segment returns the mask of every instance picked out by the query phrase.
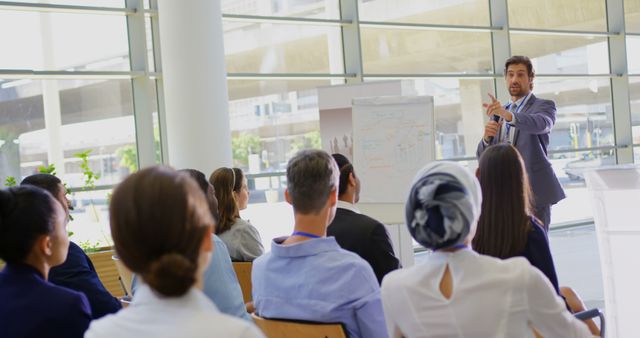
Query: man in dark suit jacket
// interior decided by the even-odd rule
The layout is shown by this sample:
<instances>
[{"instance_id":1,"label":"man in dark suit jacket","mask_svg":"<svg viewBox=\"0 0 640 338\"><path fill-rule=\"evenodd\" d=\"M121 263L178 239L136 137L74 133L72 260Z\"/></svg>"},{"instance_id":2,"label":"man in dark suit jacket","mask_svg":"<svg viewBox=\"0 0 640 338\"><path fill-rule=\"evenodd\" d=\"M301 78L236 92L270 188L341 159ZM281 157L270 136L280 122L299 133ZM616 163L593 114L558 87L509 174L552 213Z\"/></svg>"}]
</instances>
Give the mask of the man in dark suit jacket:
<instances>
[{"instance_id":1,"label":"man in dark suit jacket","mask_svg":"<svg viewBox=\"0 0 640 338\"><path fill-rule=\"evenodd\" d=\"M82 292L86 295L90 305L93 319L97 319L108 314L114 313L121 309L122 306L119 301L108 292L100 280L94 267L90 259L78 245L70 241L68 253L66 261L62 264L51 269L49 273L49 281L53 284L66 287L73 290Z\"/></svg>"},{"instance_id":2,"label":"man in dark suit jacket","mask_svg":"<svg viewBox=\"0 0 640 338\"><path fill-rule=\"evenodd\" d=\"M550 211L551 205L555 204L566 197L548 158L548 149L550 133L556 120L556 107L553 101L536 98L532 93L534 73L531 61L525 56L513 56L506 61L505 68L505 79L511 98L511 104L503 105L490 94L492 102L484 105L491 120L486 124L483 138L479 143L476 156L480 157L485 148L491 145L499 143L510 143L519 151L523 159L533 193L534 210L536 217L542 221L545 231L548 231L551 217Z\"/></svg>"},{"instance_id":3,"label":"man in dark suit jacket","mask_svg":"<svg viewBox=\"0 0 640 338\"><path fill-rule=\"evenodd\" d=\"M373 269L379 283L387 273L400 267L399 260L395 257L392 244L384 225L376 220L360 213L354 205L359 200L360 182L355 175L353 166L346 157L340 154L332 154L340 170L338 205L334 219L327 229L327 236L333 236L342 248L357 254L368 262Z\"/></svg>"},{"instance_id":4,"label":"man in dark suit jacket","mask_svg":"<svg viewBox=\"0 0 640 338\"><path fill-rule=\"evenodd\" d=\"M100 280L94 267L89 258L79 246L72 242L70 242L66 261L62 264L51 269L49 273L48 280L55 285L62 286L85 294L89 302L93 319L97 319L105 315L116 312L122 308L120 302L108 292ZM20 185L30 185L37 186L48 191L61 203L68 216L69 213L69 203L66 197L66 190L62 183L56 176L48 174L35 174L25 178Z\"/></svg>"}]
</instances>

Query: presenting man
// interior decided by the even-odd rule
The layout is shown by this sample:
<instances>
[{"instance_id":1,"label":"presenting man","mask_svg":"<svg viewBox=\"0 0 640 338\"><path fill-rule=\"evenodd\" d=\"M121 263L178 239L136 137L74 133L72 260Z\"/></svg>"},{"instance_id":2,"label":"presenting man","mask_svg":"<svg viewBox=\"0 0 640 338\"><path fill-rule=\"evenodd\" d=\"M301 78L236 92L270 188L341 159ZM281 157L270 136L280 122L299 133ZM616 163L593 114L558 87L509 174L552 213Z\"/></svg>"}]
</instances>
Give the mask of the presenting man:
<instances>
[{"instance_id":1,"label":"presenting man","mask_svg":"<svg viewBox=\"0 0 640 338\"><path fill-rule=\"evenodd\" d=\"M479 158L485 148L492 144L503 143L510 143L519 151L523 159L528 174L534 197L535 215L543 222L545 230L548 231L550 222L550 206L565 198L564 192L551 166L548 155L549 136L556 119L556 107L553 101L536 98L531 91L533 87L534 73L532 64L529 58L525 56L513 56L505 62L505 81L511 97L510 104L502 105L497 99L490 94L491 102L482 104L486 109L486 113L491 119L485 126L483 138L478 145L477 154Z\"/></svg>"}]
</instances>

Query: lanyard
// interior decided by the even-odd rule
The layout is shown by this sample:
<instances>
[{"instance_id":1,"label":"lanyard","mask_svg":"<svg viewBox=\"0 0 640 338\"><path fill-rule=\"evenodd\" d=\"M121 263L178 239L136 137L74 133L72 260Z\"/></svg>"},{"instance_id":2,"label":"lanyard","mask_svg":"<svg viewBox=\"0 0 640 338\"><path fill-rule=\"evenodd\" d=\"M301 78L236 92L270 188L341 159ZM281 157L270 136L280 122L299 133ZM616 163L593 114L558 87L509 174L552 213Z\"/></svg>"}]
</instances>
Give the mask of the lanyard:
<instances>
[{"instance_id":1,"label":"lanyard","mask_svg":"<svg viewBox=\"0 0 640 338\"><path fill-rule=\"evenodd\" d=\"M320 238L322 237L314 234L313 234L305 232L299 231L294 231L292 234L293 237L295 235L300 236L312 238Z\"/></svg>"}]
</instances>

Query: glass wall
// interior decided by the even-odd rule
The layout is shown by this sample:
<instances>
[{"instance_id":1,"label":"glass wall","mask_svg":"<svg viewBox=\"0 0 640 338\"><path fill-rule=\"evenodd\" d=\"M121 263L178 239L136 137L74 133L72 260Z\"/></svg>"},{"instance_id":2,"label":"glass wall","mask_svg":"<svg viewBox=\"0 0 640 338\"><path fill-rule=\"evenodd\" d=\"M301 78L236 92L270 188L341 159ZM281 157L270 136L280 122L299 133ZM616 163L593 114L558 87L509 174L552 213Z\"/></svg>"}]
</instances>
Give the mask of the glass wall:
<instances>
[{"instance_id":1,"label":"glass wall","mask_svg":"<svg viewBox=\"0 0 640 338\"><path fill-rule=\"evenodd\" d=\"M569 197L554 208L554 223L579 221L592 216L581 206L587 199L582 172L587 168L616 163L616 143L613 106L611 82L615 72L610 69L610 40L617 32L609 32L606 0L537 1L509 0L504 8L508 21L508 41L499 40L500 26L492 23L490 11L500 11L500 1L480 0L433 1L349 0L338 1L287 0L255 1L223 1L226 46L233 46L227 52L232 129L236 164L259 176L270 172L280 176L290 155L301 147L316 147L315 136L318 132L317 98L314 87L352 81L342 60L359 55L363 81L401 79L409 81L417 95L434 95L436 124L436 156L440 159L453 159L473 167L477 143L482 135L484 120L481 104L489 100L487 95L503 88L503 60L495 58L494 53L507 45L511 55L527 55L532 59L537 75L534 91L537 96L556 101L557 120L553 130L549 149L554 168ZM341 34L351 23L342 23L342 28L305 22L306 18L340 20L340 8L356 3L358 9L360 46L342 45ZM640 144L640 111L636 106L638 77L629 77L634 143ZM624 6L627 33L639 32L640 1L626 0ZM640 75L635 63L639 36L627 36L628 73ZM344 79L329 78L309 80L304 76L312 74L344 74ZM258 186L266 189L281 189L280 178ZM287 17L287 24L268 22L272 16ZM251 201L260 202L267 200L258 188ZM264 79L273 74L288 75L286 80ZM286 32L286 37L274 36L274 32ZM243 15L250 15L240 23L236 21Z\"/></svg>"},{"instance_id":2,"label":"glass wall","mask_svg":"<svg viewBox=\"0 0 640 338\"><path fill-rule=\"evenodd\" d=\"M617 145L614 124L617 107L630 104L633 144L640 143L640 0L624 0L628 72L613 69L616 32L608 30L606 0L535 1L511 0L505 2L490 0L222 0L222 10L234 165L242 168L249 174L252 206L245 212L257 220L271 209L264 202L282 201L283 171L290 156L299 149L320 147L317 87L386 79L408 80L417 95L433 95L435 104L437 158L456 160L473 168L476 146L482 134L484 121L481 105L493 93L504 88L502 50L531 56L536 70L535 95L556 101L558 113L549 148L555 171L570 197L554 208L554 222L575 221L590 217L586 208L579 207L585 192L581 174L585 168L615 163ZM131 80L135 76L155 76L160 70L152 41L157 40L155 1L144 1L148 14L139 18L125 7L134 1L114 0L51 0L46 3L65 6L95 6L96 11L71 13L42 4L42 8L5 8L0 1L0 30L12 33L0 35L0 102L0 179L14 177L19 179L51 164L72 190L82 190L86 168L99 175L94 192L77 192L78 215L92 198L104 213L108 190L138 166L137 141L154 138L156 161L161 162L162 113L158 112L155 89L147 98ZM137 134L135 101L149 100L152 111L154 136ZM612 102L612 78L629 75L629 103ZM129 30L141 24L146 34L146 45L132 44ZM503 27L494 21L501 13L506 18L507 37L500 37ZM345 43L343 37L353 33L355 27L359 44ZM357 6L357 19L345 18L345 9ZM280 223L286 223L289 216L273 217ZM88 151L85 164L77 154ZM133 69L131 64L145 64L145 69Z\"/></svg>"},{"instance_id":3,"label":"glass wall","mask_svg":"<svg viewBox=\"0 0 640 338\"><path fill-rule=\"evenodd\" d=\"M74 207L72 214L73 220L69 225L72 240L84 246L102 246L110 244L107 211L108 196L113 186L138 167L134 99L134 86L131 80L135 72L146 72L146 69L132 69L132 51L128 29L137 23L126 16L125 0L95 0L87 1L58 0L54 1L18 1L0 5L0 43L3 47L0 57L0 179L4 184L18 183L25 177L38 172L53 172L65 183ZM136 100L149 100L151 107L157 108L155 95L135 97ZM150 41L151 18L147 18ZM140 25L145 25L145 18L141 17Z\"/></svg>"},{"instance_id":4,"label":"glass wall","mask_svg":"<svg viewBox=\"0 0 640 338\"><path fill-rule=\"evenodd\" d=\"M282 199L282 174L290 157L299 149L320 146L317 87L345 83L344 55L340 19L339 0L305 0L251 1L227 0L222 3L226 64L228 75L230 127L232 136L232 152L234 165L243 169L249 176L249 185L252 190L251 203L259 203ZM286 17L286 21L278 21L278 17Z\"/></svg>"}]
</instances>

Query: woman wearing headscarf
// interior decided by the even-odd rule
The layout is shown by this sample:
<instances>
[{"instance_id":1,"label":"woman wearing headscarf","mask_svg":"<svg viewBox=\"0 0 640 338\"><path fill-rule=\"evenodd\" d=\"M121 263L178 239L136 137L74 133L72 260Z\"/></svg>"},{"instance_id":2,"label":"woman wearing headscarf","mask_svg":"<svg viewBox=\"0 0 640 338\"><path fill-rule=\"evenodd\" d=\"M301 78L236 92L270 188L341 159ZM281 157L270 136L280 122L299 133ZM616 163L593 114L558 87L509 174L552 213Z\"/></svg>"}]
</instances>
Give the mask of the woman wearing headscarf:
<instances>
[{"instance_id":1,"label":"woman wearing headscarf","mask_svg":"<svg viewBox=\"0 0 640 338\"><path fill-rule=\"evenodd\" d=\"M405 211L408 228L414 239L427 249L433 250L424 263L413 267L392 272L385 277L382 284L382 296L387 326L392 337L524 337L531 334L530 324L546 337L592 337L587 327L568 312L546 277L523 258L514 258L502 260L477 254L470 247L480 213L482 196L478 182L464 167L452 162L434 162L423 168L414 179L407 201Z\"/></svg>"}]
</instances>

